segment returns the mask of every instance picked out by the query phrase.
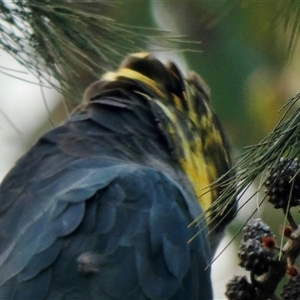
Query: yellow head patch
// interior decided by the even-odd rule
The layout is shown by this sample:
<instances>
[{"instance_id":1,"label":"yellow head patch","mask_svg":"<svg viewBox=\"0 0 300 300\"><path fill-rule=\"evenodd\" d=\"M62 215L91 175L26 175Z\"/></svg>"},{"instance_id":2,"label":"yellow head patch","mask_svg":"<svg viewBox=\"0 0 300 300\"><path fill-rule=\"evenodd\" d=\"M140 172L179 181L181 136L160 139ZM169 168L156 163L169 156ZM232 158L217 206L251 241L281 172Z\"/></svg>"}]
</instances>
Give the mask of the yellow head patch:
<instances>
[{"instance_id":1,"label":"yellow head patch","mask_svg":"<svg viewBox=\"0 0 300 300\"><path fill-rule=\"evenodd\" d=\"M227 144L221 128L217 119L211 108L209 101L209 89L202 79L196 73L191 73L188 77L184 79L178 67L173 63L163 64L158 60L146 52L132 54L124 61L116 72L108 73L103 76L103 80L107 81L126 80L138 82L146 87L151 93L144 93L139 90L135 92L145 96L145 98L153 104L153 108L156 112L162 128L163 133L167 134L172 143L175 157L192 184L195 192L204 211L207 211L218 195L218 191L209 189L209 185L228 170L231 165L231 160Z\"/></svg>"}]
</instances>

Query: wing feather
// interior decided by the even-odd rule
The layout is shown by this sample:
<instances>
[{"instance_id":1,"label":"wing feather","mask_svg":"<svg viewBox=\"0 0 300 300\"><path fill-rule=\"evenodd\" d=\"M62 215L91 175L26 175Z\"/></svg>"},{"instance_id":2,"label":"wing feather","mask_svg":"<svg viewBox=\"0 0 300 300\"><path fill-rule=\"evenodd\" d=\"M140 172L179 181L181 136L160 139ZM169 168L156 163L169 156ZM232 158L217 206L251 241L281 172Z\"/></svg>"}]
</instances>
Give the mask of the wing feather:
<instances>
[{"instance_id":1,"label":"wing feather","mask_svg":"<svg viewBox=\"0 0 300 300\"><path fill-rule=\"evenodd\" d=\"M209 243L206 236L205 223L200 224L198 228L187 228L191 221L202 212L194 195L181 187L181 185L161 170L136 163L100 154L87 155L80 146L74 153L57 137L70 134L63 126L44 136L30 152L22 158L1 184L0 195L0 299L19 299L130 299L134 300L147 299L184 299L212 299L209 270L204 270L210 259ZM204 228L203 232L191 243L187 242L198 230ZM95 132L91 129L91 137Z\"/></svg>"}]
</instances>

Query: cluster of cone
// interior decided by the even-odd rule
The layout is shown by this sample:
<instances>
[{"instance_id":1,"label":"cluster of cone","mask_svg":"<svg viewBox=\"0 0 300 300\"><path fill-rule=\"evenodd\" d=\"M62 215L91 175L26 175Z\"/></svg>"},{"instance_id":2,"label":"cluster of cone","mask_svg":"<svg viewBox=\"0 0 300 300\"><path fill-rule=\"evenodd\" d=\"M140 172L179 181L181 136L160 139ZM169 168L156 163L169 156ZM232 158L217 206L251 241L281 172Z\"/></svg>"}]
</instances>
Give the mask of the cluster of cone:
<instances>
[{"instance_id":1,"label":"cluster of cone","mask_svg":"<svg viewBox=\"0 0 300 300\"><path fill-rule=\"evenodd\" d=\"M300 165L297 158L281 158L279 161L271 166L265 181L266 193L269 202L277 209L282 209L287 217L290 226L286 226L283 231L283 235L287 238L286 244L281 248L277 246L275 236L268 225L267 225L260 219L251 219L243 229L243 237L238 252L239 265L250 272L250 283L246 276L236 276L228 282L225 294L228 300L261 300L271 298L275 292L278 284L287 274L290 279L288 283L284 286L280 295L283 300L300 300L300 276L297 269L293 264L300 253L300 231L299 227L294 220L290 212L290 208L294 206L299 206L300 194Z\"/></svg>"}]
</instances>

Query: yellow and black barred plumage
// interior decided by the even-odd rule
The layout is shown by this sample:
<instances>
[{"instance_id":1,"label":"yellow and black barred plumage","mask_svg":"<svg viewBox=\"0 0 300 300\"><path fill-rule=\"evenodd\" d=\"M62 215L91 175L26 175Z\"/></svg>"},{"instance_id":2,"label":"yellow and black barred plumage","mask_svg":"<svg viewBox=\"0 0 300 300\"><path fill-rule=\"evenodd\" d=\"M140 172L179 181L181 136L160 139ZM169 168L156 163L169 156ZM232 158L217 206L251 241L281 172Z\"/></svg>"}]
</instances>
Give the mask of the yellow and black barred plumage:
<instances>
[{"instance_id":1,"label":"yellow and black barred plumage","mask_svg":"<svg viewBox=\"0 0 300 300\"><path fill-rule=\"evenodd\" d=\"M0 298L19 299L129 299L212 299L210 276L207 266L226 224L234 215L234 204L228 206L228 211L219 215L218 209L208 210L220 193L219 189L208 189L210 184L230 169L231 161L228 145L218 121L210 106L208 86L193 72L185 78L174 63L163 64L149 53L137 53L129 56L116 72L108 73L88 88L84 96L84 103L66 123L44 135L32 149L21 159L4 180L0 189L0 235L2 239L0 250ZM207 240L206 220L199 221L193 228L188 225L204 211L213 229L211 241Z\"/></svg>"}]
</instances>

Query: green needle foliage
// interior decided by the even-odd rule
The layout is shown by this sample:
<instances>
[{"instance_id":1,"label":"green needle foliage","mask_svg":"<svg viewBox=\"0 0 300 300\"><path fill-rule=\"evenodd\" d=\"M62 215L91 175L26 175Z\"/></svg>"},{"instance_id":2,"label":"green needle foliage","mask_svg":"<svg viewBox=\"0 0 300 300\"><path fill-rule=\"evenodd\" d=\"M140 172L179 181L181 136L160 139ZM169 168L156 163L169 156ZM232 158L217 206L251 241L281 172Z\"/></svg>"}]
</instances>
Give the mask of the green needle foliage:
<instances>
[{"instance_id":1,"label":"green needle foliage","mask_svg":"<svg viewBox=\"0 0 300 300\"><path fill-rule=\"evenodd\" d=\"M148 44L166 44L165 41L172 41L159 31L154 29L134 28L120 24L105 16L99 12L99 6L104 12L110 4L119 5L113 1L95 0L91 3L87 2L74 2L66 0L55 1L47 0L13 0L9 2L0 0L0 17L2 21L0 25L0 48L9 53L39 79L40 85L50 85L66 96L80 102L82 93L87 84L80 76L86 76L96 78L105 71L123 58L126 53L145 49Z\"/></svg>"},{"instance_id":2,"label":"green needle foliage","mask_svg":"<svg viewBox=\"0 0 300 300\"><path fill-rule=\"evenodd\" d=\"M230 178L225 180L226 174L212 185L212 189L220 184L224 189L218 200L212 205L211 210L218 210L222 215L222 211L225 211L226 206L236 200L239 201L248 187L253 183L255 179L269 168L279 163L281 157L294 158L300 157L300 107L296 108L292 114L291 112L295 107L296 102L300 100L300 94L299 94L289 100L285 107L285 111L281 119L272 132L267 135L262 141L255 145L247 147L245 151L236 162L229 174L236 174ZM261 189L264 185L267 179L263 177L260 185L257 190L247 201L250 201ZM263 197L259 204L260 205L264 201L266 197ZM255 212L254 210L249 217L249 220ZM300 171L300 169L297 174L293 177L296 177ZM219 207L221 202L223 207ZM242 205L239 209L242 209ZM203 216L199 216L201 219Z\"/></svg>"},{"instance_id":3,"label":"green needle foliage","mask_svg":"<svg viewBox=\"0 0 300 300\"><path fill-rule=\"evenodd\" d=\"M275 21L280 25L282 22L284 26L284 29L287 33L289 36L289 41L287 49L289 55L292 56L299 40L300 30L300 2L297 0L291 0L287 1L281 0L279 1L278 2L278 6L277 13L275 17Z\"/></svg>"}]
</instances>

